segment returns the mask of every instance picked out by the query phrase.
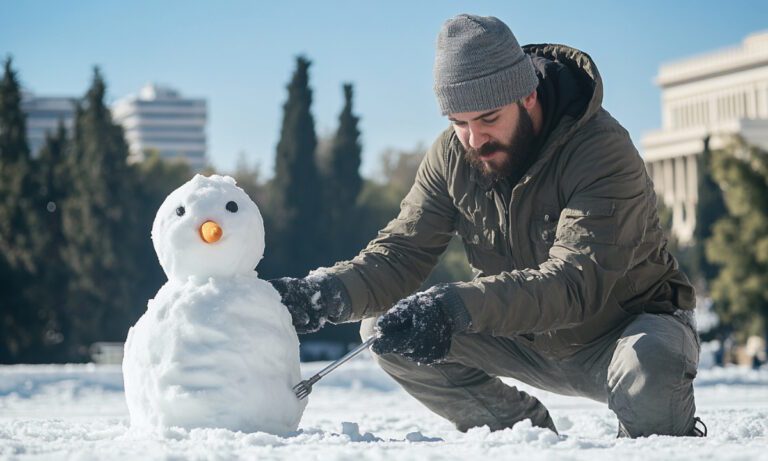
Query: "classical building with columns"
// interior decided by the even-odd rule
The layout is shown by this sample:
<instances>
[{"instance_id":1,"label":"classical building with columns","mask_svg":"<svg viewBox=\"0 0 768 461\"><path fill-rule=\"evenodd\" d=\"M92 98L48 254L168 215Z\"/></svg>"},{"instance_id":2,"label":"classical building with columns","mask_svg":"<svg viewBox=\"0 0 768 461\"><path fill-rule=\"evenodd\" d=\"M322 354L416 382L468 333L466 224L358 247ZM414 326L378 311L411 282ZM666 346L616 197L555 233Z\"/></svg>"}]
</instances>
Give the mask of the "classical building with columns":
<instances>
[{"instance_id":1,"label":"classical building with columns","mask_svg":"<svg viewBox=\"0 0 768 461\"><path fill-rule=\"evenodd\" d=\"M741 45L661 65L656 81L662 91L662 129L646 134L642 140L645 161L659 197L673 210L673 232L683 244L690 241L695 228L699 158L707 138L711 150L727 146L735 136L741 136L747 143L768 149L768 31L746 36Z\"/></svg>"}]
</instances>

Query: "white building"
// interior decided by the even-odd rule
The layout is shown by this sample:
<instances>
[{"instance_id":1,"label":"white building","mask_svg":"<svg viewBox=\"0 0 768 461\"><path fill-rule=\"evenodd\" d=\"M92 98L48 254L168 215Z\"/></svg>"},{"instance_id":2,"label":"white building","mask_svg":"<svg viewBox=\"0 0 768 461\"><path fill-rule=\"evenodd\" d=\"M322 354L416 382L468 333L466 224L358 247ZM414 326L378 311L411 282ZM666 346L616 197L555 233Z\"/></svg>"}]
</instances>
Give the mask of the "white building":
<instances>
[{"instance_id":1,"label":"white building","mask_svg":"<svg viewBox=\"0 0 768 461\"><path fill-rule=\"evenodd\" d=\"M768 31L748 36L740 46L726 49L662 65L656 80L662 91L662 129L645 135L642 141L645 161L659 196L673 210L673 231L682 243L690 241L695 227L695 210L697 198L697 158L704 148L704 139L710 137L710 149L718 149L727 145L735 135L742 136L748 143L768 149Z\"/></svg>"},{"instance_id":2,"label":"white building","mask_svg":"<svg viewBox=\"0 0 768 461\"><path fill-rule=\"evenodd\" d=\"M26 115L26 131L31 154L36 157L45 142L46 134L54 135L61 121L70 133L74 122L76 98L70 97L41 97L25 91L22 95L21 109Z\"/></svg>"},{"instance_id":3,"label":"white building","mask_svg":"<svg viewBox=\"0 0 768 461\"><path fill-rule=\"evenodd\" d=\"M178 92L170 88L149 84L141 89L138 95L130 95L115 102L112 107L113 120L122 125L125 131L125 137L131 152L129 161L136 162L144 159L147 151L153 150L158 152L161 158L186 161L195 170L202 169L206 163L206 142L207 104L205 99L196 99L182 98Z\"/></svg>"}]
</instances>

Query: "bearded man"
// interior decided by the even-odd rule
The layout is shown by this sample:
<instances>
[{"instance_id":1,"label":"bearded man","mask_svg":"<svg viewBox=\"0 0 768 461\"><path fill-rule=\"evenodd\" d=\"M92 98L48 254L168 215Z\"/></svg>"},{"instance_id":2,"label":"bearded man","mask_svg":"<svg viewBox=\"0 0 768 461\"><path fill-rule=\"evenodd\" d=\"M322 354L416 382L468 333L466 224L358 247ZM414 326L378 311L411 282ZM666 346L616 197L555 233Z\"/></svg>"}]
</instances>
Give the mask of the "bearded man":
<instances>
[{"instance_id":1,"label":"bearded man","mask_svg":"<svg viewBox=\"0 0 768 461\"><path fill-rule=\"evenodd\" d=\"M303 279L285 278L272 281L281 294L299 332L316 331L326 322L362 320L361 337L378 336L372 347L378 364L413 396L463 431L484 424L497 431L529 418L534 425L557 431L546 407L537 399L498 379L506 376L543 390L602 401L618 416L619 436L704 435L696 425L693 380L698 369L699 341L693 324L694 292L668 248L657 215L653 184L626 130L602 107L603 85L595 63L586 53L563 45L548 44L520 46L510 29L498 18L460 15L445 22L438 36L434 69L434 89L441 112L453 125L439 136L422 161L414 185L402 203L400 212L356 258L313 272ZM428 275L454 234L459 234L476 275L473 281L442 284L412 295Z\"/></svg>"}]
</instances>

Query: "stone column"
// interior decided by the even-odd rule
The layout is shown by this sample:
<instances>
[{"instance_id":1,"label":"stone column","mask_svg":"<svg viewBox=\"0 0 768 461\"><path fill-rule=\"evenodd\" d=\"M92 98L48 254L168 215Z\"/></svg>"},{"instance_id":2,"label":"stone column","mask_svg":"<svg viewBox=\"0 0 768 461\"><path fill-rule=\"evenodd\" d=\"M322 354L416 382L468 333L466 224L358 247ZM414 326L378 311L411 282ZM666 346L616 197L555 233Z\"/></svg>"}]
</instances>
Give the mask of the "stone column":
<instances>
[{"instance_id":1,"label":"stone column","mask_svg":"<svg viewBox=\"0 0 768 461\"><path fill-rule=\"evenodd\" d=\"M663 173L663 186L662 190L665 203L669 207L673 206L674 199L674 174L673 159L665 159L661 161Z\"/></svg>"},{"instance_id":2,"label":"stone column","mask_svg":"<svg viewBox=\"0 0 768 461\"><path fill-rule=\"evenodd\" d=\"M699 173L698 168L698 162L701 154L693 154L686 157L687 167L687 189L686 209L688 233L692 238L696 223L696 209L698 198L698 177Z\"/></svg>"},{"instance_id":3,"label":"stone column","mask_svg":"<svg viewBox=\"0 0 768 461\"><path fill-rule=\"evenodd\" d=\"M763 83L758 89L758 106L757 104L759 118L768 118L768 83Z\"/></svg>"},{"instance_id":4,"label":"stone column","mask_svg":"<svg viewBox=\"0 0 768 461\"><path fill-rule=\"evenodd\" d=\"M674 208L675 217L673 226L679 238L684 236L685 232L687 219L685 206L687 193L686 180L686 160L684 156L679 156L674 159Z\"/></svg>"}]
</instances>

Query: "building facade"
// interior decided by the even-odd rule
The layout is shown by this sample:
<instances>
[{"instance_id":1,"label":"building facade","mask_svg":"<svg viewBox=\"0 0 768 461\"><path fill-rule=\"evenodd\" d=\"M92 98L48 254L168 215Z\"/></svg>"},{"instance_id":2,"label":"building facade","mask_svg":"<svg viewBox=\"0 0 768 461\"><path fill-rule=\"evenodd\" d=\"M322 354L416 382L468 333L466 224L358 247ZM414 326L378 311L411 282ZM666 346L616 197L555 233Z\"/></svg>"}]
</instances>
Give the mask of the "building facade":
<instances>
[{"instance_id":1,"label":"building facade","mask_svg":"<svg viewBox=\"0 0 768 461\"><path fill-rule=\"evenodd\" d=\"M726 49L662 65L656 80L661 89L662 129L647 134L642 140L645 161L658 195L673 212L673 232L682 243L690 242L695 228L699 159L708 138L710 149L719 149L727 146L737 136L756 146L768 149L768 31L748 36L740 46Z\"/></svg>"},{"instance_id":2,"label":"building facade","mask_svg":"<svg viewBox=\"0 0 768 461\"><path fill-rule=\"evenodd\" d=\"M45 143L46 134L53 135L58 128L59 123L63 123L68 132L70 133L74 122L76 98L72 97L41 97L25 91L22 95L21 109L26 115L26 131L31 154L36 157Z\"/></svg>"},{"instance_id":3,"label":"building facade","mask_svg":"<svg viewBox=\"0 0 768 461\"><path fill-rule=\"evenodd\" d=\"M131 151L129 161L134 162L142 161L150 151L156 151L162 159L185 161L195 170L201 170L206 164L207 141L206 140L207 104L205 99L196 99L184 98L175 90L153 84L148 84L142 88L137 95L130 95L115 102L112 107L113 119L124 127L126 141Z\"/></svg>"}]
</instances>

